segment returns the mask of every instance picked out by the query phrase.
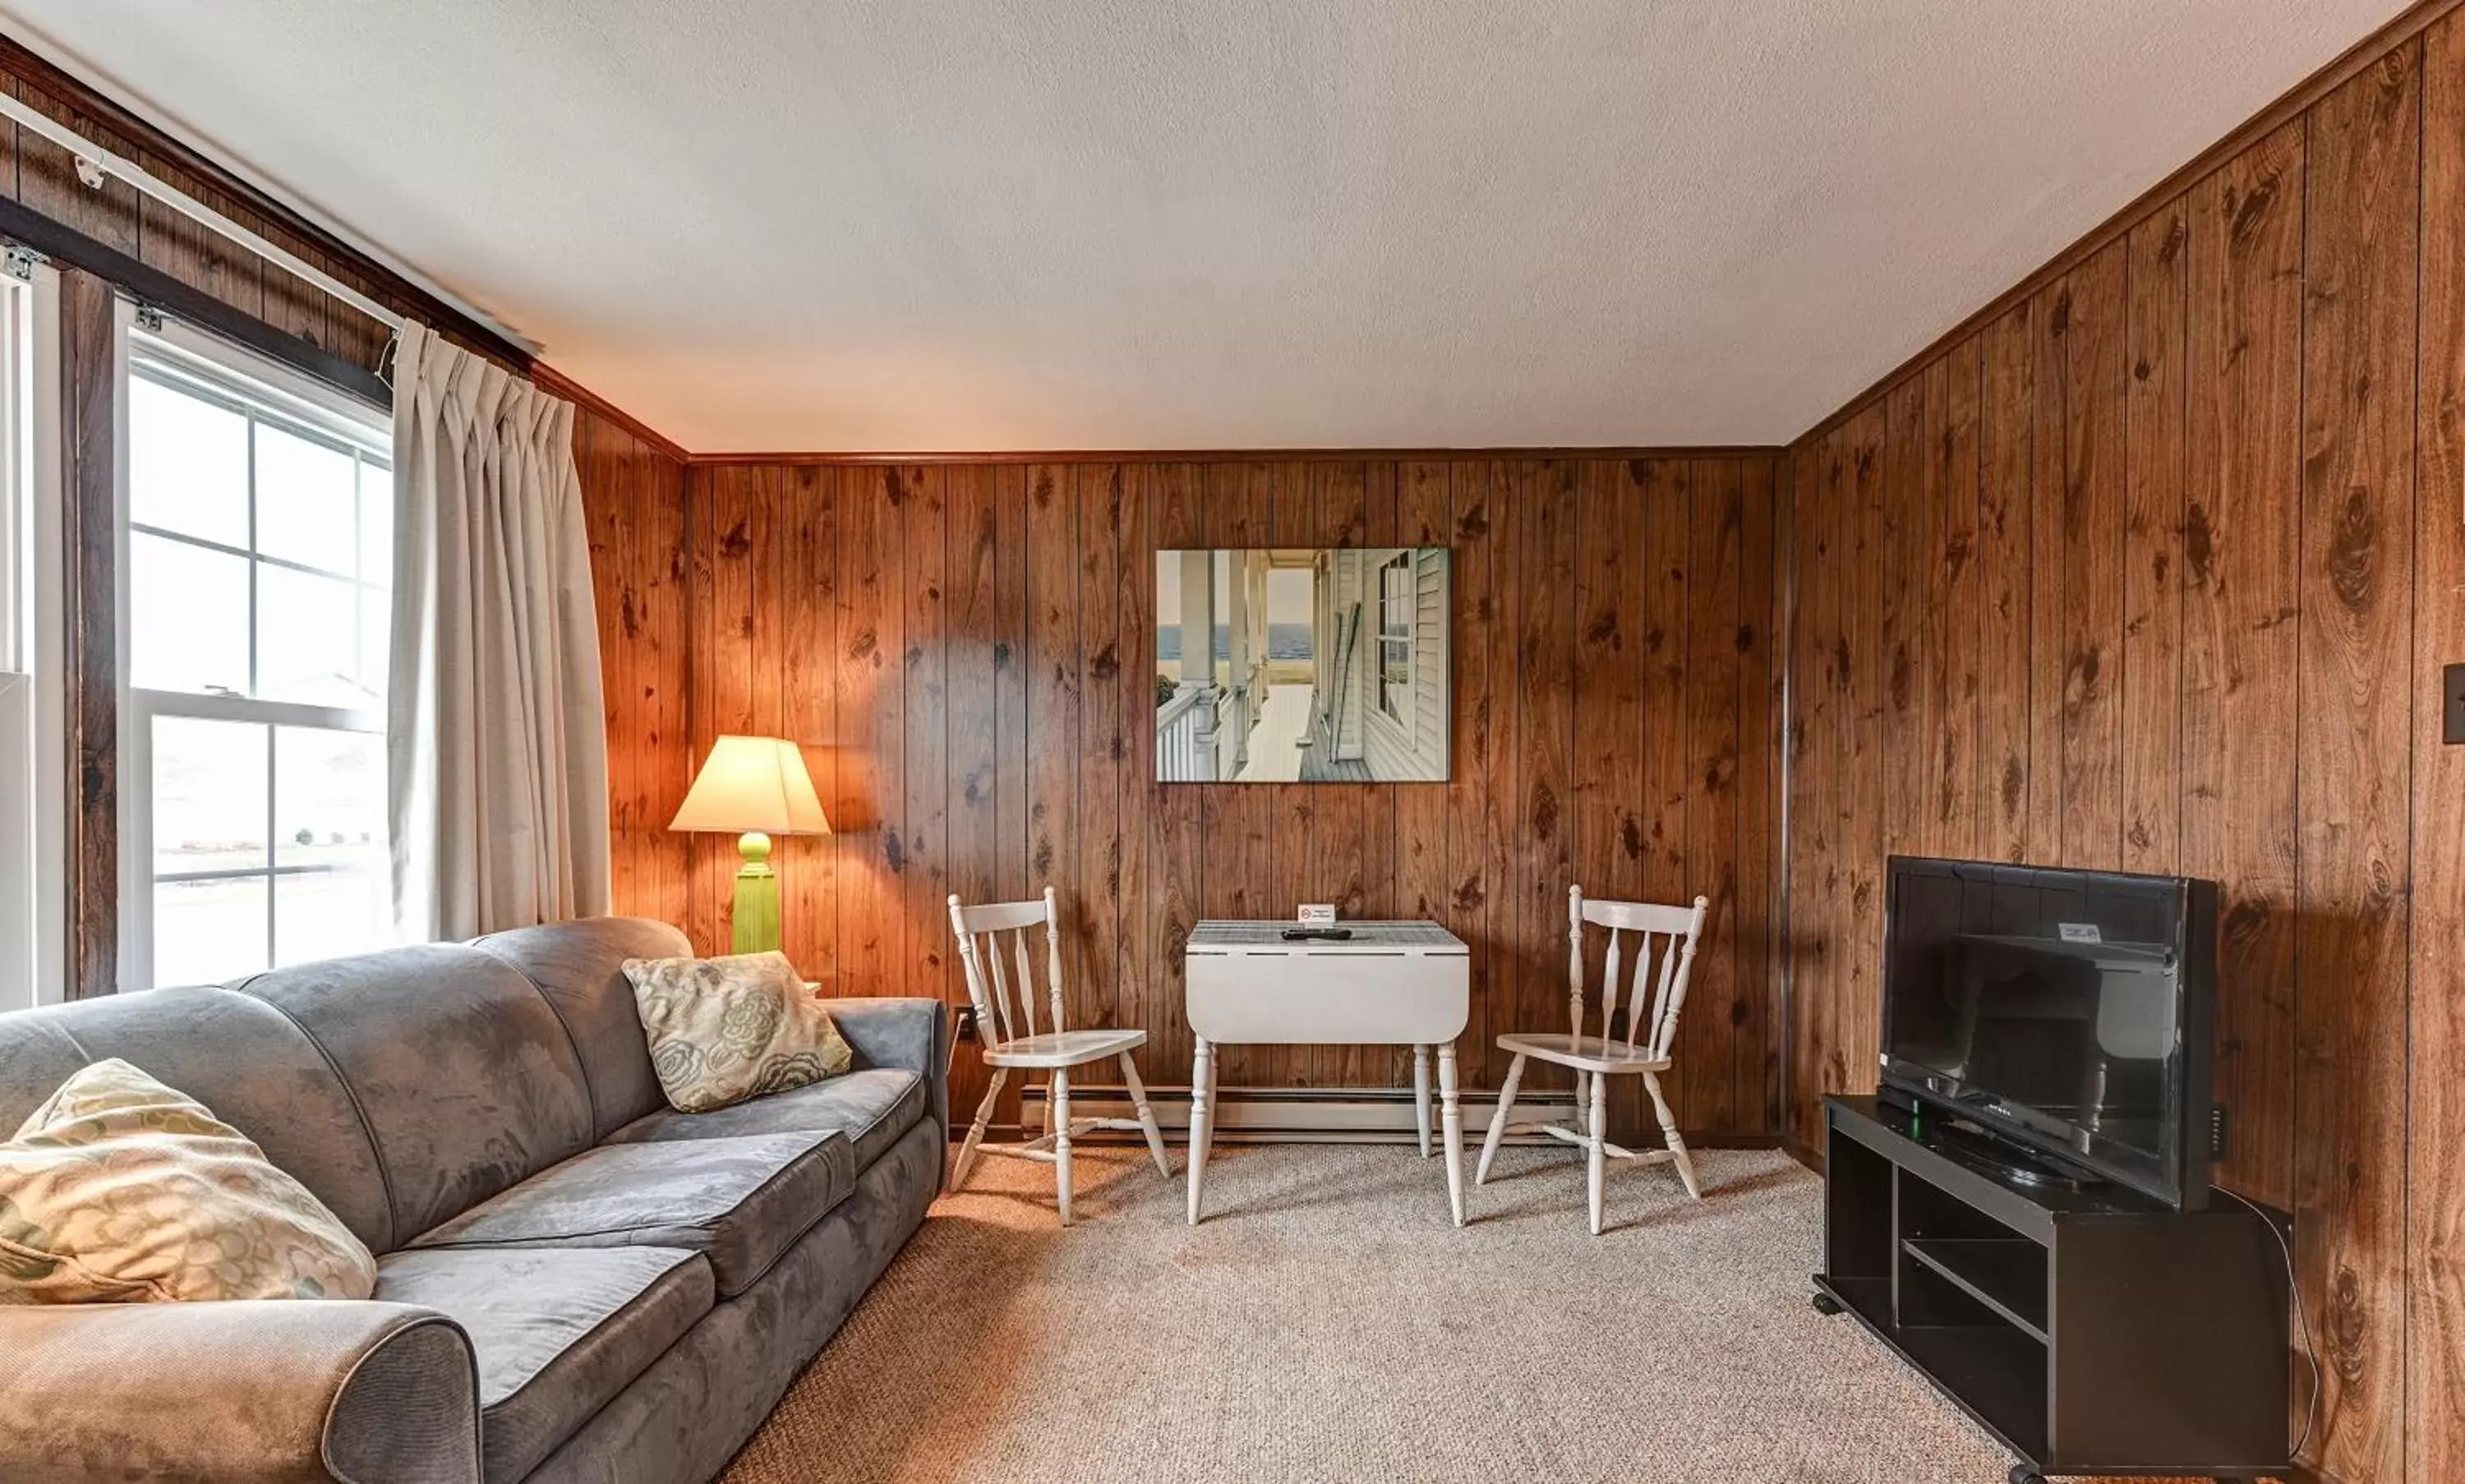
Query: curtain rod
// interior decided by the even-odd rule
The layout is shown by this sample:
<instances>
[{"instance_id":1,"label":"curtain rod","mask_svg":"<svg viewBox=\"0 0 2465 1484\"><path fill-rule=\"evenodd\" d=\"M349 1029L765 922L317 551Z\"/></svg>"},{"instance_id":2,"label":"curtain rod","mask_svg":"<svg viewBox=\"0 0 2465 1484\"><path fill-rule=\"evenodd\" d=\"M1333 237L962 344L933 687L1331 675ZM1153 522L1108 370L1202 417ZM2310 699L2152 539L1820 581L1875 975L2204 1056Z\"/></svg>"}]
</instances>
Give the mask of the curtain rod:
<instances>
[{"instance_id":1,"label":"curtain rod","mask_svg":"<svg viewBox=\"0 0 2465 1484\"><path fill-rule=\"evenodd\" d=\"M80 177L91 187L100 186L100 174L119 178L141 192L207 227L397 332L406 318L240 224L158 179L136 164L86 139L20 100L0 93L0 113L70 151L77 158Z\"/></svg>"}]
</instances>

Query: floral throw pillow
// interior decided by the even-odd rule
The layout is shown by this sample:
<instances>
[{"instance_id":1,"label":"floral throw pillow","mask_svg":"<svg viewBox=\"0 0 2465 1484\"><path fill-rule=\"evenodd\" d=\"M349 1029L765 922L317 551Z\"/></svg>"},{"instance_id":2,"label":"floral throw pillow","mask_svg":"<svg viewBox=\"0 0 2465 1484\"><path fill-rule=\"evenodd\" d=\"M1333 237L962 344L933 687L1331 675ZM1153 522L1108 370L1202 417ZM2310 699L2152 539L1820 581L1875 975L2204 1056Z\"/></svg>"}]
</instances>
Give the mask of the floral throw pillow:
<instances>
[{"instance_id":1,"label":"floral throw pillow","mask_svg":"<svg viewBox=\"0 0 2465 1484\"><path fill-rule=\"evenodd\" d=\"M300 1183L270 1163L255 1143L195 1101L122 1059L90 1063L69 1078L0 1149L0 1303L108 1302L303 1297L367 1298L375 1288L375 1262L366 1246Z\"/></svg>"},{"instance_id":2,"label":"floral throw pillow","mask_svg":"<svg viewBox=\"0 0 2465 1484\"><path fill-rule=\"evenodd\" d=\"M755 1096L793 1089L846 1073L853 1064L854 1052L784 954L773 952L705 959L628 960L622 967L633 987L656 1074L671 1104L680 1112L706 1112Z\"/></svg>"}]
</instances>

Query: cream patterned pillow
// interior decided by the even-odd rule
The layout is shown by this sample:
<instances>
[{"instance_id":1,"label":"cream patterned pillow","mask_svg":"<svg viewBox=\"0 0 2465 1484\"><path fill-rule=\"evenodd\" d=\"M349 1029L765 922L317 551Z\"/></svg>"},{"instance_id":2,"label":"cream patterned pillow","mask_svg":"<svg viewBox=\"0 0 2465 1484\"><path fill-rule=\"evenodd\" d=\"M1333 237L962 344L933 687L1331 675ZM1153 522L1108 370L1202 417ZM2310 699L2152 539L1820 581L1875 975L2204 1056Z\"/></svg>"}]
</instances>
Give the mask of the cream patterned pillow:
<instances>
[{"instance_id":1,"label":"cream patterned pillow","mask_svg":"<svg viewBox=\"0 0 2465 1484\"><path fill-rule=\"evenodd\" d=\"M690 1114L722 1107L758 1096L786 1091L846 1073L855 1056L821 1002L809 991L787 956L771 952L703 959L627 960L622 966L633 989L656 1074L672 1106Z\"/></svg>"},{"instance_id":2,"label":"cream patterned pillow","mask_svg":"<svg viewBox=\"0 0 2465 1484\"><path fill-rule=\"evenodd\" d=\"M367 1298L375 1288L375 1263L367 1248L303 1185L269 1162L255 1144L197 1102L121 1059L90 1063L70 1077L0 1150L0 1303L196 1300L302 1297Z\"/></svg>"}]
</instances>

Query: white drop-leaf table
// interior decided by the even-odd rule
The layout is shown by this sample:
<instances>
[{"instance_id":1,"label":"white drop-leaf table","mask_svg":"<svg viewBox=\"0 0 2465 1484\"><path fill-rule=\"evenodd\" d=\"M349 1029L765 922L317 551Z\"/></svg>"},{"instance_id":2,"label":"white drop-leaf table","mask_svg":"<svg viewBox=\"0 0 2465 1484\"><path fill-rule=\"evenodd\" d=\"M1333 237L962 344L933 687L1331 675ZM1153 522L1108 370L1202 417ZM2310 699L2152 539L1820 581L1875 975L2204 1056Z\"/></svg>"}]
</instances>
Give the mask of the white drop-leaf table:
<instances>
[{"instance_id":1,"label":"white drop-leaf table","mask_svg":"<svg viewBox=\"0 0 2465 1484\"><path fill-rule=\"evenodd\" d=\"M1201 1216L1205 1169L1215 1113L1216 1049L1224 1045L1336 1044L1410 1046L1414 1050L1416 1107L1420 1151L1431 1154L1430 1061L1435 1052L1441 1102L1443 1152L1451 1212L1456 1226L1464 1223L1455 1041L1464 1030L1469 1012L1470 957L1468 946L1436 923L1425 921L1351 921L1349 941L1283 939L1292 922L1209 919L1193 926L1185 956L1188 1016L1196 1039L1188 1171L1188 1220L1194 1226Z\"/></svg>"}]
</instances>

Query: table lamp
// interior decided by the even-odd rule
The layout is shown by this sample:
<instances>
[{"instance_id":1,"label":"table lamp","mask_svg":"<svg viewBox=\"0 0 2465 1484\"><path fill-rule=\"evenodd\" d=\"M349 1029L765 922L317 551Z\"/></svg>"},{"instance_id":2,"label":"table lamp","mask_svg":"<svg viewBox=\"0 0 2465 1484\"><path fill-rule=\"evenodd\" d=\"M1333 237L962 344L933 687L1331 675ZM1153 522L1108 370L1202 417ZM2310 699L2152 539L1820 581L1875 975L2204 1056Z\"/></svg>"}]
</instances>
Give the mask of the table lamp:
<instances>
[{"instance_id":1,"label":"table lamp","mask_svg":"<svg viewBox=\"0 0 2465 1484\"><path fill-rule=\"evenodd\" d=\"M743 954L778 950L781 945L781 908L777 875L768 862L772 834L828 834L831 829L797 744L776 738L724 735L718 738L670 827L672 831L737 832L744 863L734 880L733 952Z\"/></svg>"}]
</instances>

